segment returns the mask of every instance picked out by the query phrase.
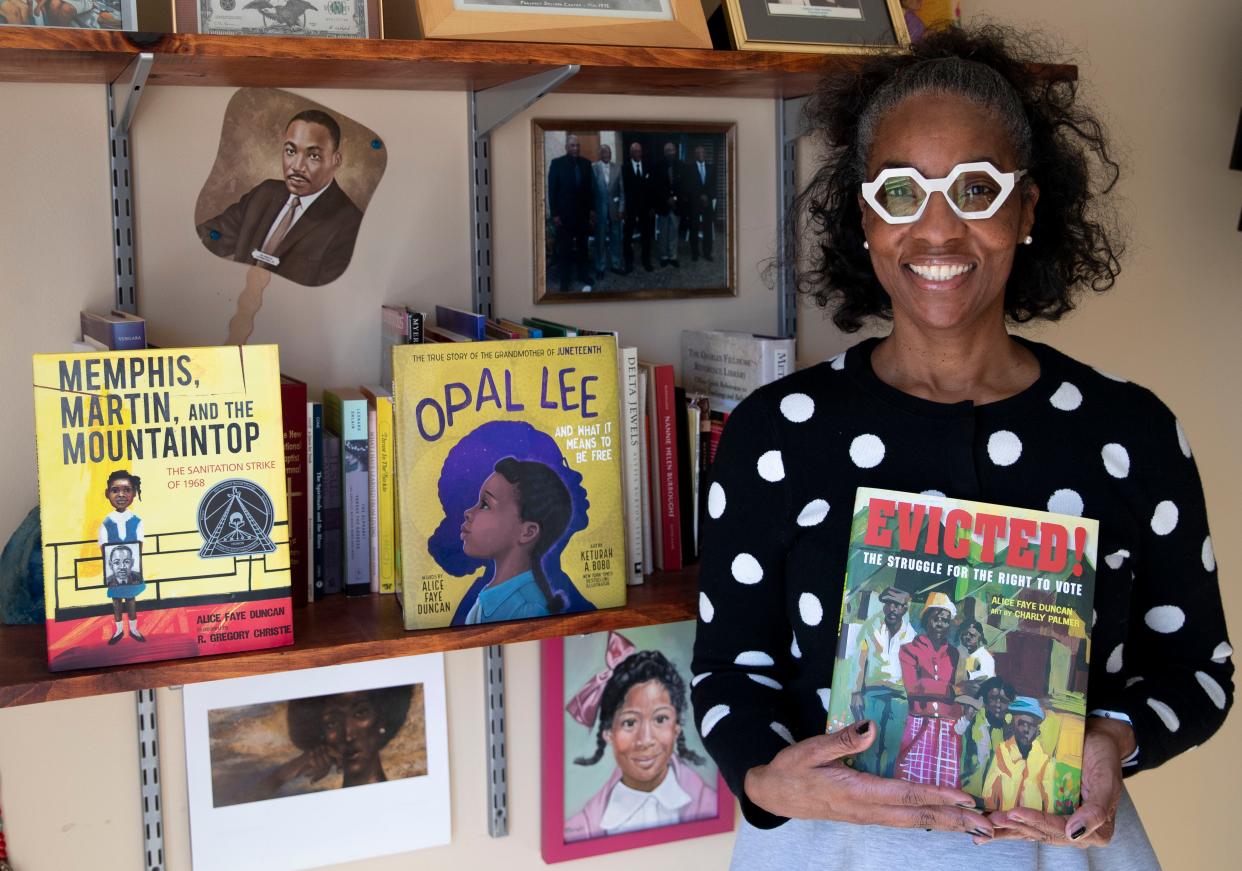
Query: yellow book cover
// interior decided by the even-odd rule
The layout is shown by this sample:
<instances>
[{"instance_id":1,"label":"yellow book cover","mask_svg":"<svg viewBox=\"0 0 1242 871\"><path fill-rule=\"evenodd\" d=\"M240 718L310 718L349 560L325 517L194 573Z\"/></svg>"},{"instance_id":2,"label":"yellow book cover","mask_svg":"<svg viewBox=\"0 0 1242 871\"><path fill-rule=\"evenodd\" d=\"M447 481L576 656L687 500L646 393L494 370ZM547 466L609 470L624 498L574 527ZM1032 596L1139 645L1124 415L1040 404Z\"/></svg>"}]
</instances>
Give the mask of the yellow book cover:
<instances>
[{"instance_id":1,"label":"yellow book cover","mask_svg":"<svg viewBox=\"0 0 1242 871\"><path fill-rule=\"evenodd\" d=\"M615 339L611 336L395 346L393 352L402 599L406 629L481 623L623 606L626 598L624 532L620 474L621 439Z\"/></svg>"},{"instance_id":2,"label":"yellow book cover","mask_svg":"<svg viewBox=\"0 0 1242 871\"><path fill-rule=\"evenodd\" d=\"M49 664L52 671L292 645L288 523L278 355L276 346L185 348L33 356L33 373Z\"/></svg>"}]
</instances>

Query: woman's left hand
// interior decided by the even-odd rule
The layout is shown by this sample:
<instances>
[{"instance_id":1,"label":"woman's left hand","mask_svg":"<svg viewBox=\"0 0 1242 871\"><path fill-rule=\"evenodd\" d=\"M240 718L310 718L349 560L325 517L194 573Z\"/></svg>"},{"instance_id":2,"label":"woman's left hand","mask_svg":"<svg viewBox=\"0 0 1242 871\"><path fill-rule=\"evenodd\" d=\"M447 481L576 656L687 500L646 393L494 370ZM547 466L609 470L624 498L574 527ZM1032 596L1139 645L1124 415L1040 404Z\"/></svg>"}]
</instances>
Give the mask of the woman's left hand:
<instances>
[{"instance_id":1,"label":"woman's left hand","mask_svg":"<svg viewBox=\"0 0 1242 871\"><path fill-rule=\"evenodd\" d=\"M1121 760L1133 751L1135 740L1132 728L1122 721L1094 717L1087 720L1084 739L1082 781L1082 804L1070 818L1021 807L1006 811L994 812L988 816L994 827L994 839L1017 839L1080 847L1106 846L1113 835L1116 811L1122 794ZM989 839L975 837L974 844L987 843Z\"/></svg>"}]
</instances>

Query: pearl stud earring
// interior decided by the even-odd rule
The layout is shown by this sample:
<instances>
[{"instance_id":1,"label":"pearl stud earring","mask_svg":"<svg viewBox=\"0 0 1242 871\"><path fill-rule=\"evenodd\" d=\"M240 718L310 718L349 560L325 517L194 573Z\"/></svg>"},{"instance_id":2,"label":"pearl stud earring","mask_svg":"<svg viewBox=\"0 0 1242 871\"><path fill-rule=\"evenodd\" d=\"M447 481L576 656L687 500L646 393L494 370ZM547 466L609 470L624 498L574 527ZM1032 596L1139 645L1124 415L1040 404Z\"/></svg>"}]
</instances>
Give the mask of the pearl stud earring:
<instances>
[{"instance_id":1,"label":"pearl stud earring","mask_svg":"<svg viewBox=\"0 0 1242 871\"><path fill-rule=\"evenodd\" d=\"M1030 246L1033 242L1033 237L1030 235L1026 235L1022 243L1026 245Z\"/></svg>"},{"instance_id":2,"label":"pearl stud earring","mask_svg":"<svg viewBox=\"0 0 1242 871\"><path fill-rule=\"evenodd\" d=\"M869 250L869 242L865 241L864 240L863 247L865 250Z\"/></svg>"}]
</instances>

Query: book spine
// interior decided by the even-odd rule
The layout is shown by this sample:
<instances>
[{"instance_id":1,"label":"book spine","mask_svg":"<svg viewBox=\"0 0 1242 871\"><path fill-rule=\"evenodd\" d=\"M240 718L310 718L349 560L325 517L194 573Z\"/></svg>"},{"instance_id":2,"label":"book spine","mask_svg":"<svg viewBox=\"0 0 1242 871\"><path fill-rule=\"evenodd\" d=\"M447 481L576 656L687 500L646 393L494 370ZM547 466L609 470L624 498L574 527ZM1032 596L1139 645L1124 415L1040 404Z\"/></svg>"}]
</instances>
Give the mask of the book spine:
<instances>
[{"instance_id":1,"label":"book spine","mask_svg":"<svg viewBox=\"0 0 1242 871\"><path fill-rule=\"evenodd\" d=\"M640 368L638 373L639 419L639 471L642 478L640 487L641 507L641 527L642 569L645 576L651 574L654 570L652 530L651 491L649 484L651 479L650 468L650 428L647 402L648 390L648 372Z\"/></svg>"},{"instance_id":2,"label":"book spine","mask_svg":"<svg viewBox=\"0 0 1242 871\"><path fill-rule=\"evenodd\" d=\"M378 593L380 589L379 573L380 569L379 510L379 476L377 410L374 405L369 405L367 414L368 430L368 502L370 557L369 561L370 571L369 586L371 592Z\"/></svg>"},{"instance_id":3,"label":"book spine","mask_svg":"<svg viewBox=\"0 0 1242 871\"><path fill-rule=\"evenodd\" d=\"M286 484L287 518L291 596L295 608L306 604L308 587L308 552L304 519L307 513L306 426L306 384L299 382L283 381L280 385Z\"/></svg>"},{"instance_id":4,"label":"book spine","mask_svg":"<svg viewBox=\"0 0 1242 871\"><path fill-rule=\"evenodd\" d=\"M392 594L395 590L395 494L393 408L391 396L379 396L376 400L377 432L377 459L379 547L379 592Z\"/></svg>"},{"instance_id":5,"label":"book spine","mask_svg":"<svg viewBox=\"0 0 1242 871\"><path fill-rule=\"evenodd\" d=\"M111 322L110 327L110 347L115 350L126 350L145 349L147 345L145 331L145 322L127 321L123 322Z\"/></svg>"},{"instance_id":6,"label":"book spine","mask_svg":"<svg viewBox=\"0 0 1242 871\"><path fill-rule=\"evenodd\" d=\"M310 461L308 467L310 494L310 535L308 540L312 542L312 584L311 596L314 601L324 597L324 560L323 547L324 537L323 516L324 502L323 498L324 462L323 419L322 403L308 401Z\"/></svg>"},{"instance_id":7,"label":"book spine","mask_svg":"<svg viewBox=\"0 0 1242 871\"><path fill-rule=\"evenodd\" d=\"M323 495L323 534L322 555L324 595L339 594L343 586L343 569L342 487L341 440L339 436L329 431L326 426L323 430L323 449L322 453L324 468L322 491Z\"/></svg>"},{"instance_id":8,"label":"book spine","mask_svg":"<svg viewBox=\"0 0 1242 871\"><path fill-rule=\"evenodd\" d=\"M485 320L484 316L445 306L437 305L435 310L436 314L436 325L475 340L483 340L485 336Z\"/></svg>"},{"instance_id":9,"label":"book spine","mask_svg":"<svg viewBox=\"0 0 1242 871\"><path fill-rule=\"evenodd\" d=\"M627 584L639 584L643 582L642 505L643 468L641 464L640 447L641 433L639 423L639 377L636 347L619 349L620 373L619 387L622 395L623 457L623 485L625 497L626 541L627 555Z\"/></svg>"},{"instance_id":10,"label":"book spine","mask_svg":"<svg viewBox=\"0 0 1242 871\"><path fill-rule=\"evenodd\" d=\"M674 409L676 429L676 504L678 527L678 540L681 552L680 559L682 567L695 559L694 536L694 473L697 467L697 461L692 461L692 450L697 432L697 422L693 434L690 425L690 412L685 391L679 387L674 387Z\"/></svg>"},{"instance_id":11,"label":"book spine","mask_svg":"<svg viewBox=\"0 0 1242 871\"><path fill-rule=\"evenodd\" d=\"M343 577L344 591L347 595L367 595L370 591L370 555L369 464L367 414L366 399L351 398L342 400L342 512L344 563Z\"/></svg>"},{"instance_id":12,"label":"book spine","mask_svg":"<svg viewBox=\"0 0 1242 871\"><path fill-rule=\"evenodd\" d=\"M424 312L411 310L407 308L406 312L407 316L407 326L405 340L405 344L420 344L424 342L424 337L423 333L425 324L426 316ZM385 386L391 386L387 383Z\"/></svg>"},{"instance_id":13,"label":"book spine","mask_svg":"<svg viewBox=\"0 0 1242 871\"><path fill-rule=\"evenodd\" d=\"M684 418L684 413L679 410L676 400L672 365L664 364L655 368L656 434L658 479L657 483L662 570L675 571L683 568L683 556L681 536L681 516L679 500L678 417Z\"/></svg>"},{"instance_id":14,"label":"book spine","mask_svg":"<svg viewBox=\"0 0 1242 871\"><path fill-rule=\"evenodd\" d=\"M654 570L664 570L664 561L662 535L660 484L661 477L660 462L661 452L659 442L659 415L657 406L658 380L656 367L650 365L647 370L647 423L645 435L647 450L647 469L648 475L647 488L650 511L649 531L651 536L652 564Z\"/></svg>"},{"instance_id":15,"label":"book spine","mask_svg":"<svg viewBox=\"0 0 1242 871\"><path fill-rule=\"evenodd\" d=\"M406 311L402 308L391 306L383 306L381 310L381 383L390 386L392 381L392 348L396 345L405 344L406 326Z\"/></svg>"}]
</instances>

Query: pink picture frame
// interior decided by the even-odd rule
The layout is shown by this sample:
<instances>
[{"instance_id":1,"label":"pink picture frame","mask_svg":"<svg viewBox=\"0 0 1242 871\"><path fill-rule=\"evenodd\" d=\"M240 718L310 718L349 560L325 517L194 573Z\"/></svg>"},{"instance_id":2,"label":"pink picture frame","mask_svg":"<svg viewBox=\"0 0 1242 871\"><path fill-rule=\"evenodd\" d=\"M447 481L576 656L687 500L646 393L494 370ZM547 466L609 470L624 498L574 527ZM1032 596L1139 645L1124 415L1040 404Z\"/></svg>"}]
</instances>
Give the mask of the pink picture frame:
<instances>
[{"instance_id":1,"label":"pink picture frame","mask_svg":"<svg viewBox=\"0 0 1242 871\"><path fill-rule=\"evenodd\" d=\"M571 841L565 840L566 806L565 762L567 754L565 727L567 701L577 691L577 686L566 687L565 639L555 638L541 641L542 789L541 838L543 860L549 863L565 861L732 831L735 823L735 800L718 771L712 784L716 791L715 816L635 831ZM687 709L682 719L683 730L695 731L687 699ZM660 627L622 631L622 635L632 636ZM688 700L689 673L684 675ZM605 666L602 661L596 665L596 671Z\"/></svg>"}]
</instances>

